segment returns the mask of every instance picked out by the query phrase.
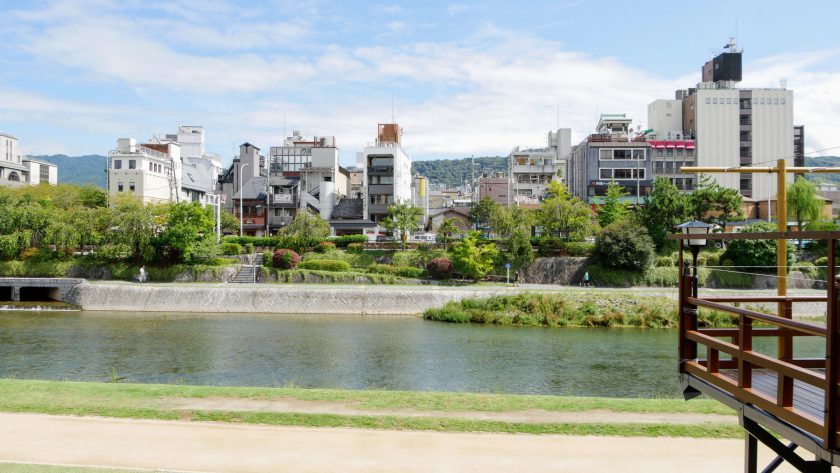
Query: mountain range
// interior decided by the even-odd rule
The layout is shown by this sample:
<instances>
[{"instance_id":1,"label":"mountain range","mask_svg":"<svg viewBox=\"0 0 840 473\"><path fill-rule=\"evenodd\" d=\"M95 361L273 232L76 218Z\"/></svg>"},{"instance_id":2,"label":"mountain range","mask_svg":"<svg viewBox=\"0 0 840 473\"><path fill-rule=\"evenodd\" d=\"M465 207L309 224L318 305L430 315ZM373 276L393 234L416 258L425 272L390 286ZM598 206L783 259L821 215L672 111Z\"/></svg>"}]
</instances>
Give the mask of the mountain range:
<instances>
[{"instance_id":1,"label":"mountain range","mask_svg":"<svg viewBox=\"0 0 840 473\"><path fill-rule=\"evenodd\" d=\"M107 157L100 155L68 156L61 154L51 155L32 156L33 159L45 161L54 164L58 167L58 178L60 183L82 184L91 184L102 188L106 188L107 178L106 180Z\"/></svg>"},{"instance_id":2,"label":"mountain range","mask_svg":"<svg viewBox=\"0 0 840 473\"><path fill-rule=\"evenodd\" d=\"M462 159L443 159L412 162L412 175L420 174L428 178L430 183L443 184L450 186L456 186L472 179L473 173L473 161L470 157ZM490 175L496 172L508 172L508 157L478 157L474 159L476 177L486 174Z\"/></svg>"}]
</instances>

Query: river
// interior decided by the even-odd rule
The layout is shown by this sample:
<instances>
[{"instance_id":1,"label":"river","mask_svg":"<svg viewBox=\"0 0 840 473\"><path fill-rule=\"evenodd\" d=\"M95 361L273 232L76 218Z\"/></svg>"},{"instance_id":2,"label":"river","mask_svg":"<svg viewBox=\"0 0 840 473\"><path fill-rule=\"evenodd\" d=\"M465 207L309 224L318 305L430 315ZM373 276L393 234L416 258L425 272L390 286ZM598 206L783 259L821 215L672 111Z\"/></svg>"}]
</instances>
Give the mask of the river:
<instances>
[{"instance_id":1,"label":"river","mask_svg":"<svg viewBox=\"0 0 840 473\"><path fill-rule=\"evenodd\" d=\"M110 381L114 377L123 382L240 386L285 386L329 388L454 391L620 397L675 397L679 395L676 368L676 330L505 327L431 322L408 316L175 314L108 312L8 312L0 312L0 377L55 380ZM797 339L797 353L819 354L818 340Z\"/></svg>"}]
</instances>

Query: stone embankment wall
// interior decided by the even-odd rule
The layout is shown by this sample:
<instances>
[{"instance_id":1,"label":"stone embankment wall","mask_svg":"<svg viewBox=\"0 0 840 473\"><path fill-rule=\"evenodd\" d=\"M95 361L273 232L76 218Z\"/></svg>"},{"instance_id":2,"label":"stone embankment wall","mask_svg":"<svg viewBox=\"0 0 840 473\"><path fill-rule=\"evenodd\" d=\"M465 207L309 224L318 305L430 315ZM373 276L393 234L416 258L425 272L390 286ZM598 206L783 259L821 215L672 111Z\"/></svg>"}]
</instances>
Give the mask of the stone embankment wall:
<instances>
[{"instance_id":1,"label":"stone embankment wall","mask_svg":"<svg viewBox=\"0 0 840 473\"><path fill-rule=\"evenodd\" d=\"M586 266L589 259L582 257L541 257L535 259L531 264L519 271L519 283L570 285L577 285L582 281Z\"/></svg>"},{"instance_id":2,"label":"stone embankment wall","mask_svg":"<svg viewBox=\"0 0 840 473\"><path fill-rule=\"evenodd\" d=\"M473 297L486 297L511 292L512 288L474 289L463 289L448 287L361 286L349 287L279 285L212 285L180 286L175 285L86 283L76 286L70 295L70 302L84 310L113 311L255 313L324 314L418 314L429 308L439 307L450 301Z\"/></svg>"}]
</instances>

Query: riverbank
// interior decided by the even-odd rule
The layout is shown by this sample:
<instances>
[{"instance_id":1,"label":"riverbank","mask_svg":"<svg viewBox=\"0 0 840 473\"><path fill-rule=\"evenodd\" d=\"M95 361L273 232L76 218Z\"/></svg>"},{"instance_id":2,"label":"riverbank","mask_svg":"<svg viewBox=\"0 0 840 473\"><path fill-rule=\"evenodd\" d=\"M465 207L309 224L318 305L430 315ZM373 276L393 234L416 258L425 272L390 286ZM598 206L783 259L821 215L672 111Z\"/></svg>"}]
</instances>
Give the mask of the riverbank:
<instances>
[{"instance_id":1,"label":"riverbank","mask_svg":"<svg viewBox=\"0 0 840 473\"><path fill-rule=\"evenodd\" d=\"M438 431L621 436L737 437L741 434L733 411L711 400L649 399L587 398L550 396L397 391L187 386L18 380L0 380L0 412L109 417L113 418L223 422L228 423L320 427L347 427L373 429Z\"/></svg>"},{"instance_id":2,"label":"riverbank","mask_svg":"<svg viewBox=\"0 0 840 473\"><path fill-rule=\"evenodd\" d=\"M122 282L85 282L72 290L67 301L83 310L96 311L157 312L269 313L282 314L371 314L418 315L429 309L442 307L449 302L455 302L470 298L477 299L525 293L544 293L588 295L592 297L613 297L617 295L632 297L663 297L676 300L676 289L658 288L586 288L568 286L524 284L516 287L494 284L471 286L396 285L298 284L221 284L199 283L159 283L141 284ZM826 303L797 304L794 308L794 316L824 316ZM705 289L703 293L748 295L775 294L773 290L721 290ZM823 295L824 291L802 289L798 293Z\"/></svg>"}]
</instances>

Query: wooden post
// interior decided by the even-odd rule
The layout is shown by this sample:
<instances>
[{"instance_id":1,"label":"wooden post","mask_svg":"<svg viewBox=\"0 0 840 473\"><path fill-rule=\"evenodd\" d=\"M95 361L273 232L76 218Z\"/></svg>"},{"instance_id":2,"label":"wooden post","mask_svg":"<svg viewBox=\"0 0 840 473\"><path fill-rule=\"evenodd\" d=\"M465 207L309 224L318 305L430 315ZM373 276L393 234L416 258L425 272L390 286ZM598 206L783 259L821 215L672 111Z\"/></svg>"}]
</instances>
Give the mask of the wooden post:
<instances>
[{"instance_id":1,"label":"wooden post","mask_svg":"<svg viewBox=\"0 0 840 473\"><path fill-rule=\"evenodd\" d=\"M787 213L786 182L786 163L784 158L777 161L777 231L782 232L787 231ZM787 295L787 240L781 239L777 241L777 255L778 295L783 296ZM781 316L782 308L780 303L778 314Z\"/></svg>"},{"instance_id":2,"label":"wooden post","mask_svg":"<svg viewBox=\"0 0 840 473\"><path fill-rule=\"evenodd\" d=\"M828 293L826 329L826 356L827 360L826 373L827 386L825 396L824 443L823 447L827 449L834 449L838 448L837 436L838 420L840 413L838 409L838 381L840 381L840 337L838 333L840 326L838 310L838 289L836 279L836 240L829 238L828 243L827 277Z\"/></svg>"},{"instance_id":3,"label":"wooden post","mask_svg":"<svg viewBox=\"0 0 840 473\"><path fill-rule=\"evenodd\" d=\"M752 376L752 365L744 357L744 352L752 351L752 319L744 315L740 315L739 332L739 338L738 371L738 388L747 389L751 388Z\"/></svg>"},{"instance_id":4,"label":"wooden post","mask_svg":"<svg viewBox=\"0 0 840 473\"><path fill-rule=\"evenodd\" d=\"M780 373L778 378L777 395L777 405L784 407L792 407L793 399L793 379ZM793 358L793 350L792 346L793 338L791 335L782 335L778 337L778 358L783 361L790 362ZM792 302L789 298L784 301L779 303L780 311L779 316L792 320Z\"/></svg>"}]
</instances>

